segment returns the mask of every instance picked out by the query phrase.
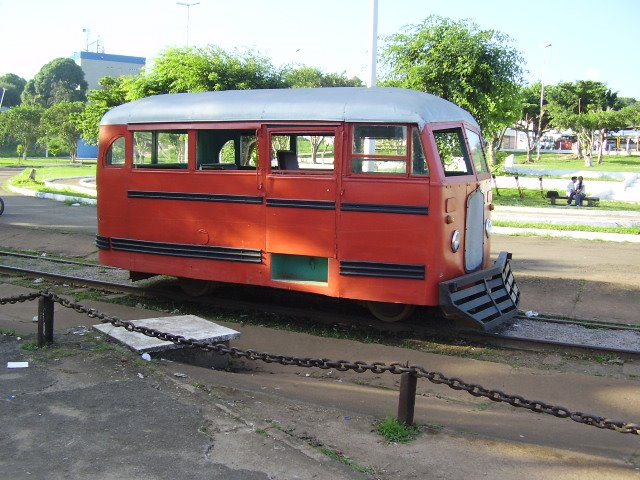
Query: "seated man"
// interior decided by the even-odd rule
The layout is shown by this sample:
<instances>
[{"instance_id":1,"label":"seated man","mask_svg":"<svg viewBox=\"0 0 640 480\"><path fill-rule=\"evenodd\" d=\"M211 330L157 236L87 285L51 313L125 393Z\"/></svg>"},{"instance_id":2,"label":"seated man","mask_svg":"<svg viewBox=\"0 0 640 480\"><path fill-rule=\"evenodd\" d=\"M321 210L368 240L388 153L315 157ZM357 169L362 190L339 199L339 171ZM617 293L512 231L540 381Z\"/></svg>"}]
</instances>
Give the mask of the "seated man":
<instances>
[{"instance_id":1,"label":"seated man","mask_svg":"<svg viewBox=\"0 0 640 480\"><path fill-rule=\"evenodd\" d=\"M566 203L570 205L572 201L575 196L575 185L577 181L577 177L572 175L570 183L568 184L566 188L568 199Z\"/></svg>"},{"instance_id":2,"label":"seated man","mask_svg":"<svg viewBox=\"0 0 640 480\"><path fill-rule=\"evenodd\" d=\"M582 202L586 196L586 189L585 185L583 181L583 177L579 176L576 184L574 196L576 200L576 205L578 206L582 206Z\"/></svg>"}]
</instances>

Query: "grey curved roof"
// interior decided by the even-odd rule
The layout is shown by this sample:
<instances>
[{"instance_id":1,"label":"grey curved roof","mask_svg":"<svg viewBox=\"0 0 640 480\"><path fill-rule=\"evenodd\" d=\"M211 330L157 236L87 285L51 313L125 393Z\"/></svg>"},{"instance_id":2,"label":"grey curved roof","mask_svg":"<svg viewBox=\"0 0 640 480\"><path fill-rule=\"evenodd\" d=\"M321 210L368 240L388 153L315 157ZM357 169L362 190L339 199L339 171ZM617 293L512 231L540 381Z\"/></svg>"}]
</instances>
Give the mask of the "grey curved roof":
<instances>
[{"instance_id":1,"label":"grey curved roof","mask_svg":"<svg viewBox=\"0 0 640 480\"><path fill-rule=\"evenodd\" d=\"M113 108L102 117L101 125L127 124L238 121L332 121L409 123L418 124L421 130L426 123L450 121L463 121L477 126L475 119L465 110L450 102L431 94L400 88L376 88L338 87L332 88L237 90L157 95L130 102Z\"/></svg>"}]
</instances>

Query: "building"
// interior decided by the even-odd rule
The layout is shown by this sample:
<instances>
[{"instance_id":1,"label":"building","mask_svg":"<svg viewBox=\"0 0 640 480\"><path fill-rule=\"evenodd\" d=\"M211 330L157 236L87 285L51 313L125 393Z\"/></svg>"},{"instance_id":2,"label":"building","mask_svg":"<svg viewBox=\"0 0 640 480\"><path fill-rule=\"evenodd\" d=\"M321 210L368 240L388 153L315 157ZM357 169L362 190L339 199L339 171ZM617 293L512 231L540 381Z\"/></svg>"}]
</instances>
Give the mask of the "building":
<instances>
[{"instance_id":1,"label":"building","mask_svg":"<svg viewBox=\"0 0 640 480\"><path fill-rule=\"evenodd\" d=\"M73 54L72 58L83 70L89 89L100 89L99 80L105 76L116 77L127 75L137 75L145 68L146 60L144 57L138 57L81 51Z\"/></svg>"},{"instance_id":2,"label":"building","mask_svg":"<svg viewBox=\"0 0 640 480\"><path fill-rule=\"evenodd\" d=\"M99 82L105 76L114 77L133 75L138 75L145 68L146 60L144 57L139 57L82 51L73 53L72 58L83 70L88 85L88 89L101 89ZM97 158L97 147L92 145L88 145L79 138L77 154L78 158Z\"/></svg>"}]
</instances>

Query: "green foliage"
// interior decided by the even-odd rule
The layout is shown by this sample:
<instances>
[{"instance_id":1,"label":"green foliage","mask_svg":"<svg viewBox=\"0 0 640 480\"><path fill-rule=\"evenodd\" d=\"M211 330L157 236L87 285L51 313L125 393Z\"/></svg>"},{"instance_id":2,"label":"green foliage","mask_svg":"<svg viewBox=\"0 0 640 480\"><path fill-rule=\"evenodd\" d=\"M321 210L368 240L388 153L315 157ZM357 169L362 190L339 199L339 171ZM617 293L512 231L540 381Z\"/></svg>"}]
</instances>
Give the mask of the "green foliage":
<instances>
[{"instance_id":1,"label":"green foliage","mask_svg":"<svg viewBox=\"0 0 640 480\"><path fill-rule=\"evenodd\" d=\"M87 144L97 145L98 141L100 118L111 108L119 105L131 99L128 95L129 87L134 81L134 77L103 77L99 82L101 89L97 90L90 90L87 95L88 101L83 111L74 116L75 125L83 139Z\"/></svg>"},{"instance_id":2,"label":"green foliage","mask_svg":"<svg viewBox=\"0 0 640 480\"><path fill-rule=\"evenodd\" d=\"M519 89L523 73L522 66L523 60L519 52L509 46L510 40L505 34L491 30L480 30L476 24L468 21L458 22L436 16L429 16L422 24L405 27L404 32L386 38L386 44L382 52L383 74L384 84L404 87L432 93L454 102L469 111L477 119L486 136L492 137L517 120L521 109Z\"/></svg>"},{"instance_id":3,"label":"green foliage","mask_svg":"<svg viewBox=\"0 0 640 480\"><path fill-rule=\"evenodd\" d=\"M376 431L385 438L388 442L397 443L406 443L415 439L419 432L418 426L408 425L398 421L396 418L389 416L375 425Z\"/></svg>"},{"instance_id":4,"label":"green foliage","mask_svg":"<svg viewBox=\"0 0 640 480\"><path fill-rule=\"evenodd\" d=\"M35 147L36 142L40 139L42 130L40 122L43 111L42 107L35 105L27 105L23 104L0 113L0 139L5 140L13 140L21 144L23 158L27 157L30 150Z\"/></svg>"},{"instance_id":5,"label":"green foliage","mask_svg":"<svg viewBox=\"0 0 640 480\"><path fill-rule=\"evenodd\" d=\"M19 105L21 102L21 95L27 82L26 80L19 76L8 72L7 74L0 76L0 88L4 88L4 96L2 100L2 107L10 107Z\"/></svg>"},{"instance_id":6,"label":"green foliage","mask_svg":"<svg viewBox=\"0 0 640 480\"><path fill-rule=\"evenodd\" d=\"M84 103L79 101L75 102L62 101L55 104L43 112L41 119L41 126L43 134L40 142L55 150L57 145L59 151L68 151L73 162L76 158L77 144L77 139L79 136L79 130L76 125L76 118L84 111Z\"/></svg>"},{"instance_id":7,"label":"green foliage","mask_svg":"<svg viewBox=\"0 0 640 480\"><path fill-rule=\"evenodd\" d=\"M22 95L22 102L30 104L36 104L46 108L63 101L72 102L86 100L87 83L84 78L84 73L81 67L75 63L72 59L63 57L55 59L44 65L34 78L27 83Z\"/></svg>"},{"instance_id":8,"label":"green foliage","mask_svg":"<svg viewBox=\"0 0 640 480\"><path fill-rule=\"evenodd\" d=\"M149 74L137 77L130 86L129 95L132 99L165 93L195 92L225 90L279 88L284 86L269 59L250 50L229 52L213 45L201 48L191 47L170 48L165 51L155 60L153 69Z\"/></svg>"},{"instance_id":9,"label":"green foliage","mask_svg":"<svg viewBox=\"0 0 640 480\"><path fill-rule=\"evenodd\" d=\"M302 66L300 67L286 67L281 73L283 82L287 87L296 88L338 87L360 87L365 85L358 77L347 78L344 74L331 73L325 74L319 68Z\"/></svg>"}]
</instances>

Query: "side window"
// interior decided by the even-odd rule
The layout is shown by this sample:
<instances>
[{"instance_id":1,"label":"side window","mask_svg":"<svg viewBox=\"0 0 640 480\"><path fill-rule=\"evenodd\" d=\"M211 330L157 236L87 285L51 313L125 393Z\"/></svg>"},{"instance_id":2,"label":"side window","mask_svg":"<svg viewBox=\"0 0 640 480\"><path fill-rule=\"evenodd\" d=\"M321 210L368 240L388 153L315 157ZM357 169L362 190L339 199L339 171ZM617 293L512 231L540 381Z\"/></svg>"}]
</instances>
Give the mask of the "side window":
<instances>
[{"instance_id":1,"label":"side window","mask_svg":"<svg viewBox=\"0 0 640 480\"><path fill-rule=\"evenodd\" d=\"M355 125L353 131L353 137L351 167L351 173L358 174L362 173L373 174L387 174L406 175L408 154L407 126L389 125Z\"/></svg>"},{"instance_id":2,"label":"side window","mask_svg":"<svg viewBox=\"0 0 640 480\"><path fill-rule=\"evenodd\" d=\"M441 162L444 168L445 176L451 176L468 175L473 174L469 156L465 146L465 141L461 128L435 131L434 130L433 134Z\"/></svg>"},{"instance_id":3,"label":"side window","mask_svg":"<svg viewBox=\"0 0 640 480\"><path fill-rule=\"evenodd\" d=\"M225 130L202 130L197 132L196 159L196 169L201 170L255 170L257 166L257 139L255 131Z\"/></svg>"},{"instance_id":4,"label":"side window","mask_svg":"<svg viewBox=\"0 0 640 480\"><path fill-rule=\"evenodd\" d=\"M124 137L119 137L110 145L105 157L107 165L112 165L119 166L124 165L125 161L125 141Z\"/></svg>"},{"instance_id":5,"label":"side window","mask_svg":"<svg viewBox=\"0 0 640 480\"><path fill-rule=\"evenodd\" d=\"M316 173L320 174L333 172L335 162L334 151L334 144L335 136L334 132L297 132L277 133L271 134L271 172L293 172Z\"/></svg>"},{"instance_id":6,"label":"side window","mask_svg":"<svg viewBox=\"0 0 640 480\"><path fill-rule=\"evenodd\" d=\"M188 162L188 133L185 131L135 131L133 134L133 168L181 169L186 169Z\"/></svg>"},{"instance_id":7,"label":"side window","mask_svg":"<svg viewBox=\"0 0 640 480\"><path fill-rule=\"evenodd\" d=\"M412 128L412 175L417 176L429 176L429 171L428 166L422 145L419 131L417 127Z\"/></svg>"},{"instance_id":8,"label":"side window","mask_svg":"<svg viewBox=\"0 0 640 480\"><path fill-rule=\"evenodd\" d=\"M471 152L471 156L475 166L476 173L485 173L489 172L483 148L483 144L481 138L476 132L466 129L466 133L470 148Z\"/></svg>"}]
</instances>

